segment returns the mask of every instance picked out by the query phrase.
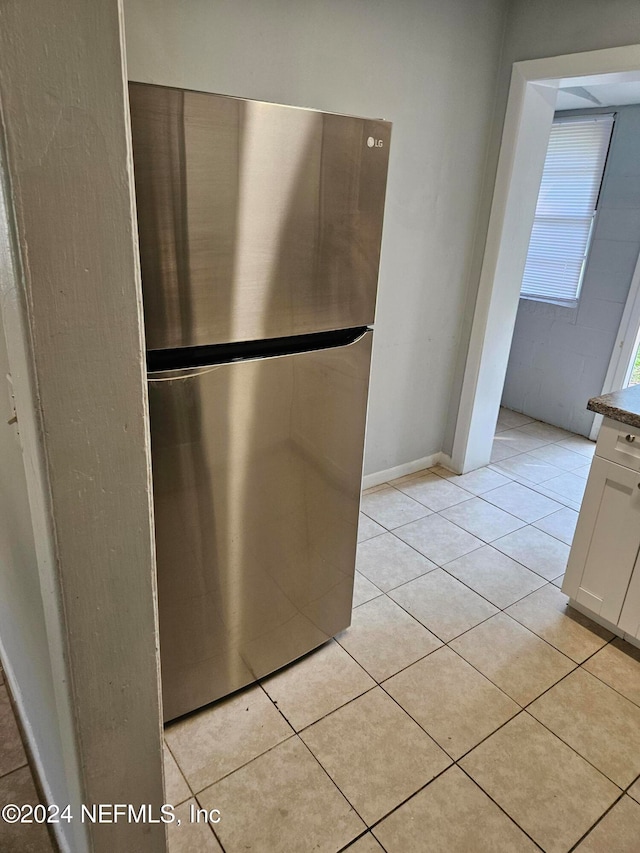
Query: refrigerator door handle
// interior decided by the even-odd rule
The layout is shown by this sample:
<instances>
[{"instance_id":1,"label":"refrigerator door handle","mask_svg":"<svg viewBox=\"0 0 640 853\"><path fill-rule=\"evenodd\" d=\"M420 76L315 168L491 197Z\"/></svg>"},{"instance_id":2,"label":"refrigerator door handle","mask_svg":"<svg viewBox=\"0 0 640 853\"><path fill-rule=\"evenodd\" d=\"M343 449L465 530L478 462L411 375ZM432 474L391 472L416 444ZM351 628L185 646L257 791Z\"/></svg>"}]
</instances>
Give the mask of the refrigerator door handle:
<instances>
[{"instance_id":1,"label":"refrigerator door handle","mask_svg":"<svg viewBox=\"0 0 640 853\"><path fill-rule=\"evenodd\" d=\"M159 382L193 378L201 376L224 365L244 361L267 360L309 352L345 348L355 345L373 330L369 327L360 327L355 329L342 330L316 335L287 338L267 343L255 342L257 346L247 352L242 353L242 347L247 349L249 345L228 345L185 349L168 360L166 352L148 353L148 382Z\"/></svg>"},{"instance_id":2,"label":"refrigerator door handle","mask_svg":"<svg viewBox=\"0 0 640 853\"><path fill-rule=\"evenodd\" d=\"M216 364L207 366L160 371L156 373L148 373L147 378L150 383L159 383L168 381L183 380L194 378L207 374L219 369L224 364Z\"/></svg>"},{"instance_id":3,"label":"refrigerator door handle","mask_svg":"<svg viewBox=\"0 0 640 853\"><path fill-rule=\"evenodd\" d=\"M365 337L368 332L372 331L372 327L364 327L359 335L352 340L345 344L345 346L351 346L357 343Z\"/></svg>"}]
</instances>

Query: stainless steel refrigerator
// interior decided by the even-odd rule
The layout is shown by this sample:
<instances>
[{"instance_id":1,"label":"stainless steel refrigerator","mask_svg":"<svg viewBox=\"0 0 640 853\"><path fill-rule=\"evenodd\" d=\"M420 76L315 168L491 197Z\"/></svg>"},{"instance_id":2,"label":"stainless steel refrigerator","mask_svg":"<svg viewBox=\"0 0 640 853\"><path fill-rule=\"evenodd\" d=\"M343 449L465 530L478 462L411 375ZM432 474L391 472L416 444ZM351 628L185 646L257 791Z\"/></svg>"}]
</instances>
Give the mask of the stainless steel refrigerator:
<instances>
[{"instance_id":1,"label":"stainless steel refrigerator","mask_svg":"<svg viewBox=\"0 0 640 853\"><path fill-rule=\"evenodd\" d=\"M370 361L390 136L390 123L172 88L130 83L130 103L148 360L162 677L165 719L173 719L261 678L320 645L350 624Z\"/></svg>"}]
</instances>

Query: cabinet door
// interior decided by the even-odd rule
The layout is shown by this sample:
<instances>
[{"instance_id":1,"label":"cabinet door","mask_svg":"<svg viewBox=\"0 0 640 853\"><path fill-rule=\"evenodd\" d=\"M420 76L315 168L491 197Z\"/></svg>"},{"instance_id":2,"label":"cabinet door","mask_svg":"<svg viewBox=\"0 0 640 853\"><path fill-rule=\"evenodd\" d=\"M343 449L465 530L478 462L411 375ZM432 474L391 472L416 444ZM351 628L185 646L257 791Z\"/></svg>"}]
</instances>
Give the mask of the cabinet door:
<instances>
[{"instance_id":1,"label":"cabinet door","mask_svg":"<svg viewBox=\"0 0 640 853\"><path fill-rule=\"evenodd\" d=\"M636 562L626 596L619 622L619 627L628 634L636 638L640 639L640 555Z\"/></svg>"},{"instance_id":2,"label":"cabinet door","mask_svg":"<svg viewBox=\"0 0 640 853\"><path fill-rule=\"evenodd\" d=\"M567 570L563 591L596 614L613 623L618 622L640 546L640 474L611 462L595 457L591 469Z\"/></svg>"}]
</instances>

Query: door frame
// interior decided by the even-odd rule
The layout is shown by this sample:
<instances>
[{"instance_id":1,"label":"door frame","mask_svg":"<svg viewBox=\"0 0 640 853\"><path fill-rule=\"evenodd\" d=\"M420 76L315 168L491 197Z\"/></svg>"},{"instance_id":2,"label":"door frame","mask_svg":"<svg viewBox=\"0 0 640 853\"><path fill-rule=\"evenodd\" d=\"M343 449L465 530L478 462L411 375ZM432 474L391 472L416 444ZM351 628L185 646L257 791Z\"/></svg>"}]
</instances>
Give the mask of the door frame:
<instances>
[{"instance_id":1,"label":"door frame","mask_svg":"<svg viewBox=\"0 0 640 853\"><path fill-rule=\"evenodd\" d=\"M640 340L640 254L639 254L634 271L628 295L601 393L605 394L620 390L626 387L633 367L632 362L633 357L637 351ZM592 440L596 439L603 419L601 415L596 415L589 436Z\"/></svg>"},{"instance_id":2,"label":"door frame","mask_svg":"<svg viewBox=\"0 0 640 853\"><path fill-rule=\"evenodd\" d=\"M500 405L517 312L521 283L558 89L565 86L586 86L604 82L627 82L640 80L640 44L513 63L512 74L486 242L451 454L451 467L461 474L489 464L494 431Z\"/></svg>"}]
</instances>

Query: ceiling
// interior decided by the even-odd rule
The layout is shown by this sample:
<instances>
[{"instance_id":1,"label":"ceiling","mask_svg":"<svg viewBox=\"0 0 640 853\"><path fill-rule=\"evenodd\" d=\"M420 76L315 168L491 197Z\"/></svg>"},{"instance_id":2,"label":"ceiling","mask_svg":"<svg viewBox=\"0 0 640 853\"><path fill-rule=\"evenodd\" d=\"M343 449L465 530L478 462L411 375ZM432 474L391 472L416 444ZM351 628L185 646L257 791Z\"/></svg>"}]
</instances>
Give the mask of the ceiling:
<instances>
[{"instance_id":1,"label":"ceiling","mask_svg":"<svg viewBox=\"0 0 640 853\"><path fill-rule=\"evenodd\" d=\"M633 104L640 104L640 81L628 82L592 84L585 87L568 87L559 89L556 106L556 110L584 109L595 108L599 106L619 106Z\"/></svg>"}]
</instances>

